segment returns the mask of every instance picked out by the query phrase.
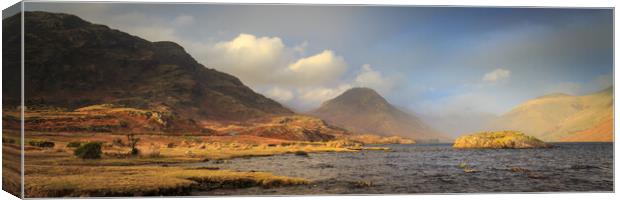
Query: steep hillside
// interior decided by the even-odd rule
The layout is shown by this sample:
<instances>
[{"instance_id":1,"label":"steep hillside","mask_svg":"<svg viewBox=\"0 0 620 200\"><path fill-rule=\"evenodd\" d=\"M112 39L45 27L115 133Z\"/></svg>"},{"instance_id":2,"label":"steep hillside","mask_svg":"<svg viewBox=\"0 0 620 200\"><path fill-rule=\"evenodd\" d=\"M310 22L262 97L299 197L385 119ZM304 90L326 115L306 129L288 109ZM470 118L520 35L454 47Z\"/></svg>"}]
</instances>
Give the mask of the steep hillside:
<instances>
[{"instance_id":1,"label":"steep hillside","mask_svg":"<svg viewBox=\"0 0 620 200\"><path fill-rule=\"evenodd\" d=\"M235 77L206 67L198 63L180 46L172 42L151 42L102 25L92 24L73 15L42 12L25 12L25 79L26 107L52 106L72 109L99 104L113 104L131 108L148 109L163 107L184 118L226 120L243 120L271 115L291 114L293 112L274 101L254 92ZM19 31L19 15L2 20L5 30ZM3 39L4 45L19 45L19 37L7 37L18 33L8 32ZM19 63L4 63L4 72L19 72ZM16 91L3 89L3 96L8 97ZM5 103L15 103L20 101L6 98Z\"/></svg>"},{"instance_id":2,"label":"steep hillside","mask_svg":"<svg viewBox=\"0 0 620 200\"><path fill-rule=\"evenodd\" d=\"M613 88L611 87L606 89L592 94L580 96L575 96L563 94L555 94L543 96L524 103L493 121L491 127L493 129L506 129L522 131L547 141L611 141L613 137Z\"/></svg>"},{"instance_id":3,"label":"steep hillside","mask_svg":"<svg viewBox=\"0 0 620 200\"><path fill-rule=\"evenodd\" d=\"M353 88L346 91L339 96L323 103L320 108L310 112L310 114L319 117L336 126L342 127L348 130L359 133L372 133L384 135L394 135L406 137L418 140L444 140L449 137L439 133L424 123L417 117L402 111L392 105L375 91L369 88Z\"/></svg>"}]
</instances>

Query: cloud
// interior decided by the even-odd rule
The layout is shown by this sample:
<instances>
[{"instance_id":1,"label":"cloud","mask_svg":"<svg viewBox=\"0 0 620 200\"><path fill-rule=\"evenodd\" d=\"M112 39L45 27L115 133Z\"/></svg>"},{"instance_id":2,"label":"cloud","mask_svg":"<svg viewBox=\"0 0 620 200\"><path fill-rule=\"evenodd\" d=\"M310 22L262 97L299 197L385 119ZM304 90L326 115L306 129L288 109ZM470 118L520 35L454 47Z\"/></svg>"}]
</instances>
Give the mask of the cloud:
<instances>
[{"instance_id":1,"label":"cloud","mask_svg":"<svg viewBox=\"0 0 620 200\"><path fill-rule=\"evenodd\" d=\"M483 81L487 81L491 82L503 80L509 78L511 74L511 71L505 69L499 68L487 73L483 76Z\"/></svg>"},{"instance_id":2,"label":"cloud","mask_svg":"<svg viewBox=\"0 0 620 200\"><path fill-rule=\"evenodd\" d=\"M306 108L314 108L326 101L336 97L352 87L351 85L347 84L342 84L333 88L327 87L318 87L314 88L300 89L298 99L301 103L298 106Z\"/></svg>"},{"instance_id":3,"label":"cloud","mask_svg":"<svg viewBox=\"0 0 620 200\"><path fill-rule=\"evenodd\" d=\"M356 86L367 87L386 92L390 91L393 87L395 83L394 84L395 79L389 79L383 75L380 71L373 69L370 64L364 64L361 68L359 74L355 77L354 82Z\"/></svg>"},{"instance_id":4,"label":"cloud","mask_svg":"<svg viewBox=\"0 0 620 200\"><path fill-rule=\"evenodd\" d=\"M279 87L273 87L265 93L267 96L278 101L282 102L286 102L292 100L294 96L293 92L292 92L289 90L283 89Z\"/></svg>"},{"instance_id":5,"label":"cloud","mask_svg":"<svg viewBox=\"0 0 620 200\"><path fill-rule=\"evenodd\" d=\"M335 83L340 79L342 74L346 71L347 65L343 57L339 56L333 51L329 49L323 50L319 53L305 57L301 57L307 45L307 42L294 46L288 46L278 37L260 37L250 34L239 34L238 36L229 41L221 41L210 46L202 47L209 49L202 55L197 57L209 67L218 69L236 76L251 86L261 86L273 84L282 84L300 86L320 86Z\"/></svg>"},{"instance_id":6,"label":"cloud","mask_svg":"<svg viewBox=\"0 0 620 200\"><path fill-rule=\"evenodd\" d=\"M295 78L295 80L304 84L323 83L328 83L338 79L346 69L346 64L343 58L335 55L333 51L329 50L325 50L318 54L308 57L299 59L294 63L290 64L288 68L292 73Z\"/></svg>"},{"instance_id":7,"label":"cloud","mask_svg":"<svg viewBox=\"0 0 620 200\"><path fill-rule=\"evenodd\" d=\"M282 70L285 66L288 59L292 56L287 54L285 45L280 38L274 37L259 37L249 34L239 34L237 37L229 41L221 41L211 46L201 47L209 49L203 55L199 55L199 59L203 58L202 62L208 67L215 68L234 75L238 77L245 82L254 85L259 85L272 82Z\"/></svg>"}]
</instances>

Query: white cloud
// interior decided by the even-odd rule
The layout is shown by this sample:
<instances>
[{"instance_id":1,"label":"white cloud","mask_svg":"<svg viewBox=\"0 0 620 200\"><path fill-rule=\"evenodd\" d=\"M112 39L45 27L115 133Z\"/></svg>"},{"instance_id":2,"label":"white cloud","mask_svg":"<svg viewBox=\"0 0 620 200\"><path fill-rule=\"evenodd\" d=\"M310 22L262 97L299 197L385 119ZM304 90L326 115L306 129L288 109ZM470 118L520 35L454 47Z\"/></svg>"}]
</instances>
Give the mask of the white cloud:
<instances>
[{"instance_id":1,"label":"white cloud","mask_svg":"<svg viewBox=\"0 0 620 200\"><path fill-rule=\"evenodd\" d=\"M205 55L202 55L205 59L207 66L219 69L237 76L247 83L255 85L271 82L283 67L289 57L285 51L285 46L280 38L274 37L259 37L249 34L241 34L229 41L225 41L219 42L209 48Z\"/></svg>"},{"instance_id":2,"label":"white cloud","mask_svg":"<svg viewBox=\"0 0 620 200\"><path fill-rule=\"evenodd\" d=\"M381 72L373 69L370 64L364 64L361 68L361 70L354 80L356 86L367 87L377 90L387 92L391 90L394 85L394 80L386 78Z\"/></svg>"},{"instance_id":3,"label":"white cloud","mask_svg":"<svg viewBox=\"0 0 620 200\"><path fill-rule=\"evenodd\" d=\"M499 68L487 73L483 76L483 80L486 81L492 82L501 80L510 78L511 72L511 71L505 69Z\"/></svg>"},{"instance_id":4,"label":"white cloud","mask_svg":"<svg viewBox=\"0 0 620 200\"><path fill-rule=\"evenodd\" d=\"M204 63L209 67L215 68L225 72L233 74L251 86L262 86L275 84L301 86L320 86L337 82L346 69L347 65L343 58L337 55L331 50L327 49L317 54L306 57L302 57L300 52L305 50L307 42L301 44L296 46L286 46L279 37L259 37L249 34L241 34L231 40L218 42L213 45L204 47L208 49L205 54L198 57ZM198 49L194 47L191 49Z\"/></svg>"},{"instance_id":5,"label":"white cloud","mask_svg":"<svg viewBox=\"0 0 620 200\"><path fill-rule=\"evenodd\" d=\"M320 53L306 58L302 58L291 64L288 67L295 79L295 81L301 82L303 84L311 84L316 83L323 84L332 82L338 79L346 69L346 64L343 58L334 54L332 50L325 50Z\"/></svg>"},{"instance_id":6,"label":"white cloud","mask_svg":"<svg viewBox=\"0 0 620 200\"><path fill-rule=\"evenodd\" d=\"M269 97L281 102L287 102L293 99L294 95L290 90L283 89L278 87L273 87L272 89L268 90L265 94Z\"/></svg>"}]
</instances>

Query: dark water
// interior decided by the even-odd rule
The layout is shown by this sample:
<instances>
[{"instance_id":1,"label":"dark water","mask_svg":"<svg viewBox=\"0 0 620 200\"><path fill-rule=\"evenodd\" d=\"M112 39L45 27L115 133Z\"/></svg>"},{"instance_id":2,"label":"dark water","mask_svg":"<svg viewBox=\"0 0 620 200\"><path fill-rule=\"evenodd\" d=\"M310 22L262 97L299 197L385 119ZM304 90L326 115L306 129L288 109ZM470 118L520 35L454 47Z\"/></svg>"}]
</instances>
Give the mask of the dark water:
<instances>
[{"instance_id":1,"label":"dark water","mask_svg":"<svg viewBox=\"0 0 620 200\"><path fill-rule=\"evenodd\" d=\"M367 151L352 153L312 153L307 157L289 154L276 156L241 159L235 159L227 163L218 164L211 162L196 164L200 166L206 166L243 171L265 171L278 175L307 178L316 182L312 185L275 188L262 188L258 187L232 190L224 189L206 192L196 192L195 195L274 195L329 194L384 194L407 193L470 193L493 192L556 192L579 191L613 191L613 143L560 143L549 149L499 149L455 150L448 144L416 145L388 145L394 150L390 152L380 151ZM461 163L466 163L471 168L480 172L465 173ZM524 170L513 172L515 166Z\"/></svg>"}]
</instances>

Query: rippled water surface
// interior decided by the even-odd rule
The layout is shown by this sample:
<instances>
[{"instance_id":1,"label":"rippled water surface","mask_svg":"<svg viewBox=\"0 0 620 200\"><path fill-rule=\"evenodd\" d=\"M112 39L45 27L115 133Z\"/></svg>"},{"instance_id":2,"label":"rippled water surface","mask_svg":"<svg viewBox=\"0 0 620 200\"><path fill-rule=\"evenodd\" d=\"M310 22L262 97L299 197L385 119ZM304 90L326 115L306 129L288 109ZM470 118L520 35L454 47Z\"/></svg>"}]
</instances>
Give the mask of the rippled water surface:
<instances>
[{"instance_id":1,"label":"rippled water surface","mask_svg":"<svg viewBox=\"0 0 620 200\"><path fill-rule=\"evenodd\" d=\"M455 150L448 144L388 145L394 151L367 151L351 153L311 153L306 157L290 154L266 157L234 159L226 163L205 162L196 165L243 171L265 171L278 175L307 178L314 181L314 185L273 188L252 188L229 190L218 190L206 192L196 192L195 195L281 195L304 194L372 194L417 193L509 192L600 191L613 191L613 143L560 143L549 149L497 149ZM467 172L463 169L465 165L478 172Z\"/></svg>"}]
</instances>

